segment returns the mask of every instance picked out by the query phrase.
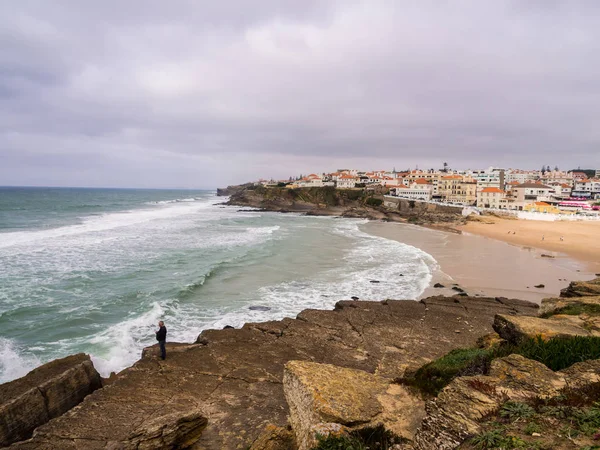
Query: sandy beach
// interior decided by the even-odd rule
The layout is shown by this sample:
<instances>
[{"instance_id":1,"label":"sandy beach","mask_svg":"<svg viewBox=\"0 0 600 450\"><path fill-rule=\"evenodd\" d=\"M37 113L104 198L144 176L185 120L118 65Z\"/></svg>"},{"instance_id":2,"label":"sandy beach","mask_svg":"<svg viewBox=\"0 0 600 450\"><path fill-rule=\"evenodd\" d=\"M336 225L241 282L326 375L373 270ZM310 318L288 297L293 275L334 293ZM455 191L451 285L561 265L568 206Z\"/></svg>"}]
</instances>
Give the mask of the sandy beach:
<instances>
[{"instance_id":1,"label":"sandy beach","mask_svg":"<svg viewBox=\"0 0 600 450\"><path fill-rule=\"evenodd\" d=\"M547 250L552 256L561 257L566 255L586 263L590 272L600 273L600 221L561 221L551 222L541 221L511 220L495 218L490 218L494 223L470 222L459 228L463 233L470 233L503 241L513 245L525 247L532 247Z\"/></svg>"},{"instance_id":2,"label":"sandy beach","mask_svg":"<svg viewBox=\"0 0 600 450\"><path fill-rule=\"evenodd\" d=\"M461 234L428 229L413 225L397 223L371 222L361 226L365 232L401 242L417 247L433 256L439 264L439 268L434 272L431 286L422 294L421 298L433 295L453 295L458 293L451 288L456 284L472 296L498 296L523 299L539 303L542 298L557 296L562 288L566 287L570 281L593 279L594 275L593 263L587 259L577 259L558 252L554 253L555 258L542 257L542 254L548 254L549 250L536 248L531 245L512 245L500 240L469 233ZM433 288L434 283L441 283L445 288ZM516 230L517 221L508 221ZM495 225L482 225L491 231Z\"/></svg>"}]
</instances>

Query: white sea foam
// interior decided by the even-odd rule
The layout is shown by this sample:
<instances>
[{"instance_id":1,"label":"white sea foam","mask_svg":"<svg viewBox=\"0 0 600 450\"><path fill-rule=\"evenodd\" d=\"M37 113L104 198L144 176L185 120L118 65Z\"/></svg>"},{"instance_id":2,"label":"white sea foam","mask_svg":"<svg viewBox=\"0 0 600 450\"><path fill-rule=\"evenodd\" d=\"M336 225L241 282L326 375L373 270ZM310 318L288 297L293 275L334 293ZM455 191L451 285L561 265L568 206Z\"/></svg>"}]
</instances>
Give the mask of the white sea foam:
<instances>
[{"instance_id":1,"label":"white sea foam","mask_svg":"<svg viewBox=\"0 0 600 450\"><path fill-rule=\"evenodd\" d=\"M24 352L23 349L19 348L12 340L0 337L0 383L6 382L25 375L34 368L40 365L40 360L33 354Z\"/></svg>"},{"instance_id":2,"label":"white sea foam","mask_svg":"<svg viewBox=\"0 0 600 450\"><path fill-rule=\"evenodd\" d=\"M155 302L148 311L114 325L99 333L91 339L92 349L91 357L95 367L103 376L107 376L112 372L117 372L125 368L141 357L141 349L155 342L153 331L157 329L156 323L164 317L165 311L162 306Z\"/></svg>"},{"instance_id":3,"label":"white sea foam","mask_svg":"<svg viewBox=\"0 0 600 450\"><path fill-rule=\"evenodd\" d=\"M77 235L99 232L137 225L161 219L172 219L187 215L196 214L215 205L218 201L212 198L197 202L193 199L194 204L187 205L180 205L181 201L167 207L158 207L147 209L131 210L83 217L81 224L71 225L45 230L1 233L0 248L15 246ZM189 198L182 202L187 203Z\"/></svg>"}]
</instances>

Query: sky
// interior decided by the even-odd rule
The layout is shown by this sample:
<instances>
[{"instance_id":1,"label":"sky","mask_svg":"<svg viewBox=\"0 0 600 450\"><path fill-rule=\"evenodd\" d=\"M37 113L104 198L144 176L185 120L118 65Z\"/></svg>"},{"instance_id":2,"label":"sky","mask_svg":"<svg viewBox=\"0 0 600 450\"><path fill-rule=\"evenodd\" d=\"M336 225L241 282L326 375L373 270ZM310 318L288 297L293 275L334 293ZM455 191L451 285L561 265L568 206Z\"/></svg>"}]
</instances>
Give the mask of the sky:
<instances>
[{"instance_id":1,"label":"sky","mask_svg":"<svg viewBox=\"0 0 600 450\"><path fill-rule=\"evenodd\" d=\"M275 178L347 168L371 169L440 168L445 161L452 168L521 167L600 168L600 1L498 0L366 0L257 0L220 1L106 0L86 3L78 0L20 0L0 2L0 185L214 188L261 178Z\"/></svg>"}]
</instances>

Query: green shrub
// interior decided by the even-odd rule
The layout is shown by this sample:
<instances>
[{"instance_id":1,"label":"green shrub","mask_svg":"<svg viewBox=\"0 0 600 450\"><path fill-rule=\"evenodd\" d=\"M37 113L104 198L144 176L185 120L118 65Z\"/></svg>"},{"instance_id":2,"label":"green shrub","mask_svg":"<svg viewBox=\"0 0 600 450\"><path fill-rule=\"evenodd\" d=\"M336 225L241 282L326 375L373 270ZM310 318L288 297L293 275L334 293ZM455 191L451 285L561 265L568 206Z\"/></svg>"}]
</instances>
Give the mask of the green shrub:
<instances>
[{"instance_id":1,"label":"green shrub","mask_svg":"<svg viewBox=\"0 0 600 450\"><path fill-rule=\"evenodd\" d=\"M489 373L490 364L493 359L507 356L511 354L517 354L541 362L554 371L561 370L581 361L600 358L600 337L577 337L567 338L557 338L545 341L540 337L525 339L518 345L505 344L491 349L470 348L453 350L444 356L423 366L415 372L414 376L403 380L406 383L417 387L423 392L435 395L453 379L458 376L484 375Z\"/></svg>"},{"instance_id":2,"label":"green shrub","mask_svg":"<svg viewBox=\"0 0 600 450\"><path fill-rule=\"evenodd\" d=\"M539 336L534 339L528 339L522 342L516 347L510 348L510 352L519 354L527 358L541 362L554 371L562 370L576 363L587 360L600 358L600 337L585 337L579 336L568 338L556 338L545 341ZM498 350L502 351L502 347Z\"/></svg>"},{"instance_id":3,"label":"green shrub","mask_svg":"<svg viewBox=\"0 0 600 450\"><path fill-rule=\"evenodd\" d=\"M424 392L435 395L449 383L455 377L481 374L488 373L492 356L492 352L485 349L472 348L468 349L457 349L453 350L444 356L418 369L409 383L416 386Z\"/></svg>"},{"instance_id":4,"label":"green shrub","mask_svg":"<svg viewBox=\"0 0 600 450\"><path fill-rule=\"evenodd\" d=\"M568 305L562 308L552 311L541 316L543 318L547 318L556 315L560 314L571 315L577 315L586 314L594 316L595 315L600 315L600 304L574 304L572 305Z\"/></svg>"},{"instance_id":5,"label":"green shrub","mask_svg":"<svg viewBox=\"0 0 600 450\"><path fill-rule=\"evenodd\" d=\"M320 437L318 439L318 445L311 450L386 450L390 449L396 444L402 443L402 439L396 436L392 433L388 431L381 425L374 427L368 427L352 431L349 435Z\"/></svg>"},{"instance_id":6,"label":"green shrub","mask_svg":"<svg viewBox=\"0 0 600 450\"><path fill-rule=\"evenodd\" d=\"M479 434L471 439L471 444L477 449L485 450L486 449L516 449L527 448L528 444L520 438L505 434L504 430L500 429L495 429Z\"/></svg>"},{"instance_id":7,"label":"green shrub","mask_svg":"<svg viewBox=\"0 0 600 450\"><path fill-rule=\"evenodd\" d=\"M367 197L366 203L367 205L377 207L382 205L383 204L383 200L378 198L370 197L368 199Z\"/></svg>"},{"instance_id":8,"label":"green shrub","mask_svg":"<svg viewBox=\"0 0 600 450\"><path fill-rule=\"evenodd\" d=\"M531 417L535 414L535 410L527 404L518 402L508 401L501 407L500 412L500 416L509 420L514 421L518 419L527 418Z\"/></svg>"}]
</instances>

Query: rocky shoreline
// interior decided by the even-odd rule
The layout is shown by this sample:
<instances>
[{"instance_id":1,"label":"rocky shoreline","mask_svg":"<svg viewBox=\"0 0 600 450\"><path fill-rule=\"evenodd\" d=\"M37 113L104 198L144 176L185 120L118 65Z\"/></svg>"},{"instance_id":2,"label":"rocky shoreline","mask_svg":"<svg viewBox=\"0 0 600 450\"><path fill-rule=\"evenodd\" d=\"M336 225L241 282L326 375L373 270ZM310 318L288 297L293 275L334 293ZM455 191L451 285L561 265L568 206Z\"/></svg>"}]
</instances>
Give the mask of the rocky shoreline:
<instances>
[{"instance_id":1,"label":"rocky shoreline","mask_svg":"<svg viewBox=\"0 0 600 450\"><path fill-rule=\"evenodd\" d=\"M330 216L350 218L362 218L395 222L404 222L435 227L457 232L453 227L465 223L466 219L462 214L462 207L447 206L396 198L384 201L385 188L379 187L369 191L350 189L337 189L333 187L321 187L292 189L275 187L267 187L246 184L217 190L217 196L230 196L225 205L256 208L260 210L287 213L293 212L316 216Z\"/></svg>"},{"instance_id":2,"label":"rocky shoreline","mask_svg":"<svg viewBox=\"0 0 600 450\"><path fill-rule=\"evenodd\" d=\"M456 348L475 347L482 336L488 336L496 330L505 340L537 332L547 337L575 334L585 336L600 335L595 318L570 316L566 319L540 319L538 305L515 299L455 297L433 297L419 301L340 301L333 311L305 310L295 318L263 323L249 323L238 329L209 330L202 332L194 344L168 343L168 360L158 360L156 346L146 349L141 360L97 387L77 406L37 427L29 440L12 443L11 449L148 449L171 448L216 449L268 449L311 448L316 431L342 431L382 423L403 440L402 448L434 449L454 448L477 430L477 410L467 404L477 390L451 384L435 399L429 400L396 381ZM41 391L40 373L48 369L43 366L22 379L0 386L0 428L4 445L23 438L23 434L10 436L7 432L30 419L37 407L15 408L20 398ZM600 303L600 279L587 283L572 283L560 299L548 300L542 305L545 313L579 302ZM484 381L503 385L506 373L496 363L494 371ZM53 378L67 387L55 391L67 395L74 385L59 373ZM476 412L465 419L463 407ZM458 395L463 396L461 403L454 403ZM501 399L488 399L495 406ZM440 446L440 435L446 444ZM58 362L50 363L55 370Z\"/></svg>"}]
</instances>

